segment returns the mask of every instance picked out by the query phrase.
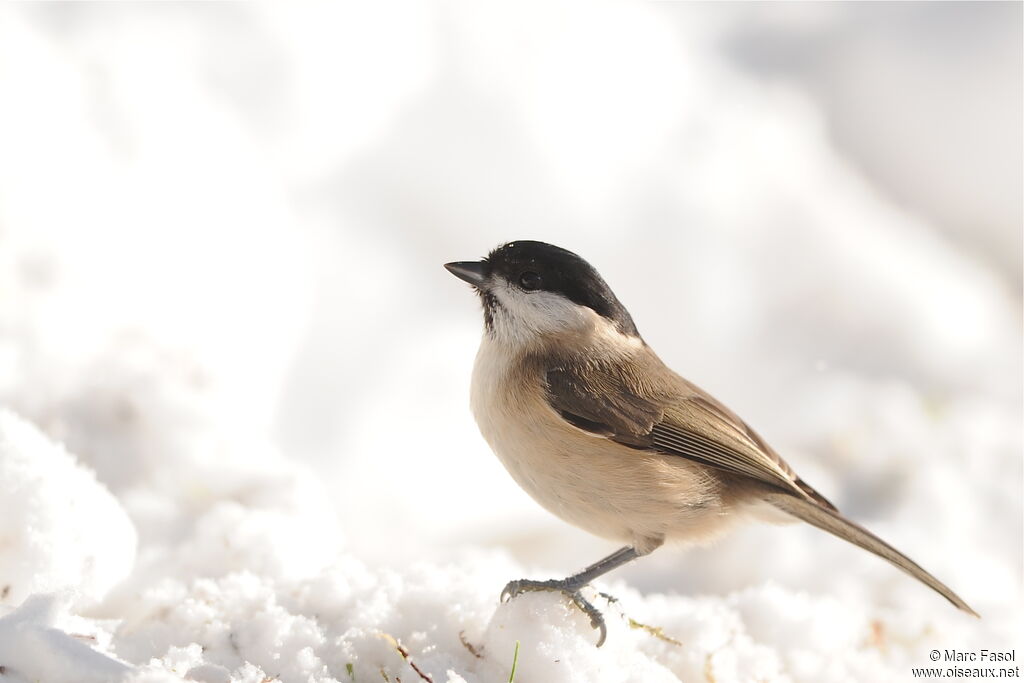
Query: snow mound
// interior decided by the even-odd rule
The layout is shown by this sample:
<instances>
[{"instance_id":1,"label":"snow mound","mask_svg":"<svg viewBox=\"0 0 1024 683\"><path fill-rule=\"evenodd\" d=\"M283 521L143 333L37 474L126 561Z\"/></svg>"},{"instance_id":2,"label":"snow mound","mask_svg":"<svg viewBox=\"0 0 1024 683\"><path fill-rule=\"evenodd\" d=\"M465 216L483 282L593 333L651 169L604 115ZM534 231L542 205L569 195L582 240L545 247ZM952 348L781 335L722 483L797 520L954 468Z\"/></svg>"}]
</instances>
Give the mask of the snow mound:
<instances>
[{"instance_id":1,"label":"snow mound","mask_svg":"<svg viewBox=\"0 0 1024 683\"><path fill-rule=\"evenodd\" d=\"M78 602L85 604L99 600L133 569L136 547L136 531L120 503L95 477L61 446L51 441L32 425L7 410L0 410L0 544L0 603L17 604L33 593L72 589Z\"/></svg>"},{"instance_id":2,"label":"snow mound","mask_svg":"<svg viewBox=\"0 0 1024 683\"><path fill-rule=\"evenodd\" d=\"M582 682L607 680L639 682L771 680L816 682L899 679L940 643L982 644L973 619L951 612L939 619L910 617L902 610L875 610L827 596L796 592L768 583L723 596L644 596L620 582L611 584L618 602L591 595L603 611L610 631L605 646L595 648L596 634L583 614L555 594L527 594L502 604L496 594L505 580L524 572L502 554L474 551L449 564L424 563L376 571L351 556L341 557L317 577L291 581L241 571L216 579L166 580L143 591L118 623L69 616L68 606L52 596L34 596L19 609L0 620L0 643L22 642L23 647L0 646L0 661L29 680L132 680L195 680L209 683L322 682L379 680L473 682L508 680L515 660L516 680Z\"/></svg>"},{"instance_id":3,"label":"snow mound","mask_svg":"<svg viewBox=\"0 0 1024 683\"><path fill-rule=\"evenodd\" d=\"M5 679L16 681L46 681L50 683L164 683L181 679L155 667L133 667L96 650L93 646L105 644L110 637L97 622L70 615L67 594L59 595L35 595L26 600L18 609L0 618L0 661L4 662L2 673Z\"/></svg>"}]
</instances>

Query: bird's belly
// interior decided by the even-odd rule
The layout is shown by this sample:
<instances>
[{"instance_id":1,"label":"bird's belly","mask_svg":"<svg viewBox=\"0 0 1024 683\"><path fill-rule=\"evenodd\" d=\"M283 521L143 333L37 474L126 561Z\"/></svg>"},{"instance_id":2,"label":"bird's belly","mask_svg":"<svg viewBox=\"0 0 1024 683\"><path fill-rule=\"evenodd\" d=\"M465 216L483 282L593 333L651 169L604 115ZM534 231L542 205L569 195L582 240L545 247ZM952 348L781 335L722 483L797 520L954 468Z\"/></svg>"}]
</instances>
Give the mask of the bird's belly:
<instances>
[{"instance_id":1,"label":"bird's belly","mask_svg":"<svg viewBox=\"0 0 1024 683\"><path fill-rule=\"evenodd\" d=\"M719 493L720 483L714 471L682 458L632 449L598 436L591 435L568 424L548 406L539 387L534 391L510 391L500 384L480 382L479 357L472 394L473 412L483 436L516 482L540 505L567 522L596 535L629 544L657 546L662 540L703 541L724 527L729 516ZM517 387L538 385L518 382Z\"/></svg>"}]
</instances>

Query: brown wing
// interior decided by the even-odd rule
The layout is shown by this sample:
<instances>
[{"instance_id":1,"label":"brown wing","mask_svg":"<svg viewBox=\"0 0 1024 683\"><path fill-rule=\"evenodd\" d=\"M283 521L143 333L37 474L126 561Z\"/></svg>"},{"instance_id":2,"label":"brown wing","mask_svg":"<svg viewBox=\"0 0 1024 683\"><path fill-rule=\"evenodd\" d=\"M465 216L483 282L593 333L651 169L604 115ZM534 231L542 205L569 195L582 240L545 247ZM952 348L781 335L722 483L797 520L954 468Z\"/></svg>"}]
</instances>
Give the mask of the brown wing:
<instances>
[{"instance_id":1,"label":"brown wing","mask_svg":"<svg viewBox=\"0 0 1024 683\"><path fill-rule=\"evenodd\" d=\"M683 457L729 472L765 482L834 510L834 506L800 479L785 462L746 423L707 393L670 371L648 347L644 347L629 363L612 363L587 359L568 361L549 368L546 373L547 395L550 406L572 425L631 447L651 450Z\"/></svg>"}]
</instances>

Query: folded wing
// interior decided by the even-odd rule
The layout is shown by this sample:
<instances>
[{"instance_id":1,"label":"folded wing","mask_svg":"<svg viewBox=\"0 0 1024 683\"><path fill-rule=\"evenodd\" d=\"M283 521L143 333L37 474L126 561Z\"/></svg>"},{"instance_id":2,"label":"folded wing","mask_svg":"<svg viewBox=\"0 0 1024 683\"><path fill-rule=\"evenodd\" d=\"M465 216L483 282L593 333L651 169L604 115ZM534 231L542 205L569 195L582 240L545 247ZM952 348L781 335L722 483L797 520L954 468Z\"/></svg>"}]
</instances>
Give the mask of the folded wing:
<instances>
[{"instance_id":1,"label":"folded wing","mask_svg":"<svg viewBox=\"0 0 1024 683\"><path fill-rule=\"evenodd\" d=\"M834 511L834 506L800 479L780 456L773 450L741 419L704 391L680 377L667 368L649 348L644 347L628 362L612 362L581 358L559 363L547 369L545 374L548 403L566 421L578 428L628 446L682 457L725 471L760 481Z\"/></svg>"}]
</instances>

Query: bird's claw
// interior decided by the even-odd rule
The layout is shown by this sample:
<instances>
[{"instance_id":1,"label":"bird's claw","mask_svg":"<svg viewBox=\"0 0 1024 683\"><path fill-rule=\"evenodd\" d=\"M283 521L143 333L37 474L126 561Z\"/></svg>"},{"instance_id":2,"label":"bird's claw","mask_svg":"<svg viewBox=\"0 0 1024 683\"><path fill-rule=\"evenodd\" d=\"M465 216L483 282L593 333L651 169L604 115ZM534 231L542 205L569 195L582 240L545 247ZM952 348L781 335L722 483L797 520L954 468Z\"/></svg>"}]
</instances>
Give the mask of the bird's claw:
<instances>
[{"instance_id":1,"label":"bird's claw","mask_svg":"<svg viewBox=\"0 0 1024 683\"><path fill-rule=\"evenodd\" d=\"M574 592L572 588L560 581L554 580L539 581L523 579L510 581L502 591L500 599L503 603L525 592L546 591L554 591L566 593Z\"/></svg>"},{"instance_id":2,"label":"bird's claw","mask_svg":"<svg viewBox=\"0 0 1024 683\"><path fill-rule=\"evenodd\" d=\"M590 618L591 627L600 632L596 646L601 647L606 640L607 632L605 621L600 611L595 607L582 595L580 586L557 580L539 581L523 579L510 581L501 592L500 601L504 603L525 592L546 591L560 592L564 595L581 611Z\"/></svg>"}]
</instances>

